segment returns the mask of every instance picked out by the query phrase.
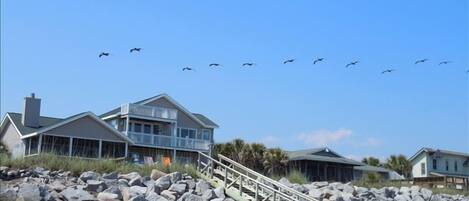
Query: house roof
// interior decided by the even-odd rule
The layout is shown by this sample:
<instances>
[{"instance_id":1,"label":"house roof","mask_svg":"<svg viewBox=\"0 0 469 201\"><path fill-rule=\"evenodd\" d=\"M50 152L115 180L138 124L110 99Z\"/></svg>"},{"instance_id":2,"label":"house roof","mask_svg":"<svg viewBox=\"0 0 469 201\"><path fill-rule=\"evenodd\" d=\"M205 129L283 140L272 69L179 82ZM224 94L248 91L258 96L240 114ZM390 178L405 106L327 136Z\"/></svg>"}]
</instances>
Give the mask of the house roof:
<instances>
[{"instance_id":1,"label":"house roof","mask_svg":"<svg viewBox=\"0 0 469 201\"><path fill-rule=\"evenodd\" d=\"M85 112L70 116L66 118L57 118L40 116L39 123L40 127L36 128L24 126L21 121L22 114L16 113L8 112L3 120L0 125L3 130L4 123L7 118L11 121L13 125L18 131L21 136L21 138L25 138L33 136L48 131L52 129L66 124L72 122L77 119L88 116L105 126L106 128L111 130L115 134L122 139L128 142L132 143L132 141L127 137L123 135L118 131L114 128L109 125L102 120L91 112Z\"/></svg>"},{"instance_id":2,"label":"house roof","mask_svg":"<svg viewBox=\"0 0 469 201\"><path fill-rule=\"evenodd\" d=\"M465 157L469 157L469 153L466 153L453 151L438 149L436 149L425 147L421 149L411 157L409 159L410 161L414 160L417 156L424 152L430 153L432 154L438 152L442 154L452 155Z\"/></svg>"},{"instance_id":3,"label":"house roof","mask_svg":"<svg viewBox=\"0 0 469 201\"><path fill-rule=\"evenodd\" d=\"M380 167L367 165L363 165L361 166L355 166L354 169L357 170L367 171L374 172L391 172L393 171L382 167Z\"/></svg>"},{"instance_id":4,"label":"house roof","mask_svg":"<svg viewBox=\"0 0 469 201\"><path fill-rule=\"evenodd\" d=\"M290 161L306 160L317 161L330 162L335 163L339 163L357 166L363 165L363 164L357 161L350 159L344 157L340 155L326 147L321 147L323 148L318 148L302 150L294 151L287 152Z\"/></svg>"},{"instance_id":5,"label":"house roof","mask_svg":"<svg viewBox=\"0 0 469 201\"><path fill-rule=\"evenodd\" d=\"M7 114L10 118L12 122L20 133L22 135L33 133L40 129L53 125L64 120L65 119L50 117L40 116L39 121L39 123L40 127L36 128L24 126L22 123L22 115L23 114L19 113L8 112Z\"/></svg>"},{"instance_id":6,"label":"house roof","mask_svg":"<svg viewBox=\"0 0 469 201\"><path fill-rule=\"evenodd\" d=\"M181 105L178 103L168 95L166 94L160 94L155 96L138 101L133 103L134 104L138 104L143 105L154 100L156 100L160 98L165 98L178 107L181 111L185 113L190 117L194 119L204 126L207 127L214 128L218 128L219 126L211 120L203 115L201 114L196 113L192 113L190 112ZM98 116L101 118L107 117L109 116L116 115L120 114L121 109L118 107L116 108L111 110L107 112L100 115Z\"/></svg>"}]
</instances>

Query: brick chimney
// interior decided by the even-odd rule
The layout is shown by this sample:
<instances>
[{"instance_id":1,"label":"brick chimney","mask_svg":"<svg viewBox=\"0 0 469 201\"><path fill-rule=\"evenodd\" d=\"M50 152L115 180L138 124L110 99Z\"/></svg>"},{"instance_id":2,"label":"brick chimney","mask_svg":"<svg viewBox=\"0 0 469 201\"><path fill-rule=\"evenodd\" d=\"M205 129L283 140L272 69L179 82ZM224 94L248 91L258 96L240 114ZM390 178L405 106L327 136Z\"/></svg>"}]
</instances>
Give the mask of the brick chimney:
<instances>
[{"instance_id":1,"label":"brick chimney","mask_svg":"<svg viewBox=\"0 0 469 201\"><path fill-rule=\"evenodd\" d=\"M24 126L36 128L40 127L39 123L40 111L41 99L35 98L35 94L33 93L32 92L31 97L25 97L24 108L22 116L22 123Z\"/></svg>"}]
</instances>

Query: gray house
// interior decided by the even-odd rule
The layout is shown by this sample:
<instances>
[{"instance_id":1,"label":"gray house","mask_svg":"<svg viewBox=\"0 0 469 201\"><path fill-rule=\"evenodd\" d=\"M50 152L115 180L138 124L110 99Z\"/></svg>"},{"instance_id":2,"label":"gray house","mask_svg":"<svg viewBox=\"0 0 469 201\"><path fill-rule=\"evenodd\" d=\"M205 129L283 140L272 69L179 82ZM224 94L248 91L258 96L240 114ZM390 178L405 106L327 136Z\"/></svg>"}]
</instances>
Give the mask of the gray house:
<instances>
[{"instance_id":1,"label":"gray house","mask_svg":"<svg viewBox=\"0 0 469 201\"><path fill-rule=\"evenodd\" d=\"M390 180L399 179L403 179L398 174L391 170L385 168L369 166L363 163L341 156L336 152L326 147L318 148L294 151L287 152L289 159L289 169L298 171L305 175L310 181L334 181L347 182L360 179L370 173L375 173L380 175L382 179Z\"/></svg>"},{"instance_id":2,"label":"gray house","mask_svg":"<svg viewBox=\"0 0 469 201\"><path fill-rule=\"evenodd\" d=\"M185 162L194 161L198 151L209 153L213 142L214 129L219 126L203 115L190 112L166 94L155 96L138 102L125 104L98 117L91 112L85 112L62 119L62 118L45 117L40 115L40 107L41 101L32 94L30 98L26 96L23 113L6 113L0 125L0 139L7 147L14 157L31 156L46 152L51 152L61 155L88 158L126 158L134 162L153 161L176 161Z\"/></svg>"}]
</instances>

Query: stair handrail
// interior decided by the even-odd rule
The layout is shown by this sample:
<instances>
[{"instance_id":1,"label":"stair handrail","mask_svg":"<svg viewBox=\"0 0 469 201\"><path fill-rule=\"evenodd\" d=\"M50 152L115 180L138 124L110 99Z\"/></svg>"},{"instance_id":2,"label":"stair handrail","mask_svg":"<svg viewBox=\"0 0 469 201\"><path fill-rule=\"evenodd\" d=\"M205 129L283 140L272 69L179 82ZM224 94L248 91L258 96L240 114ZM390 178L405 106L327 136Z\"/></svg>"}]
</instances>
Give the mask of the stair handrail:
<instances>
[{"instance_id":1,"label":"stair handrail","mask_svg":"<svg viewBox=\"0 0 469 201\"><path fill-rule=\"evenodd\" d=\"M297 196L307 200L316 200L316 199L310 196L300 192L277 181L274 180L251 169L250 169L235 161L227 157L220 154L218 154L219 159L226 161L241 169L266 181L273 185L278 187Z\"/></svg>"},{"instance_id":2,"label":"stair handrail","mask_svg":"<svg viewBox=\"0 0 469 201\"><path fill-rule=\"evenodd\" d=\"M284 193L267 185L249 177L240 172L233 169L219 161L218 161L207 155L201 152L199 152L199 156L201 155L208 159L211 162L223 167L227 170L224 171L230 170L230 171L235 173L246 178L246 179L255 183L261 187L280 195L285 199L291 200L295 201L295 199L292 199L291 196ZM317 200L313 198L311 200L315 201ZM198 162L201 162L199 157ZM207 166L209 165L207 162Z\"/></svg>"}]
</instances>

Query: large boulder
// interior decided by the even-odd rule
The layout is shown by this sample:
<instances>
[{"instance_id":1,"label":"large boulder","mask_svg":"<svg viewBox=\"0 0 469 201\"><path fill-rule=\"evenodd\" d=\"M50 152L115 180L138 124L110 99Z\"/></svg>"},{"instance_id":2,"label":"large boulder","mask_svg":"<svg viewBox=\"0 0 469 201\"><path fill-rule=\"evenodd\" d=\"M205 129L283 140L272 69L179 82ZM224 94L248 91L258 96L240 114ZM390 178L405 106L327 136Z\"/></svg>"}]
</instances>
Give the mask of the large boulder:
<instances>
[{"instance_id":1,"label":"large boulder","mask_svg":"<svg viewBox=\"0 0 469 201\"><path fill-rule=\"evenodd\" d=\"M185 193L186 192L187 186L186 184L172 184L168 190L174 192L175 192L179 195L181 195Z\"/></svg>"},{"instance_id":2,"label":"large boulder","mask_svg":"<svg viewBox=\"0 0 469 201\"><path fill-rule=\"evenodd\" d=\"M205 201L202 197L202 196L197 195L193 194L189 194L185 199L184 201Z\"/></svg>"},{"instance_id":3,"label":"large boulder","mask_svg":"<svg viewBox=\"0 0 469 201\"><path fill-rule=\"evenodd\" d=\"M201 195L206 191L209 189L210 189L210 184L207 182L203 180L199 180L196 184L195 192L199 195Z\"/></svg>"},{"instance_id":4,"label":"large boulder","mask_svg":"<svg viewBox=\"0 0 469 201\"><path fill-rule=\"evenodd\" d=\"M217 198L222 198L223 200L226 196L225 195L225 191L223 187L221 186L219 187L218 187L213 190Z\"/></svg>"},{"instance_id":5,"label":"large boulder","mask_svg":"<svg viewBox=\"0 0 469 201\"><path fill-rule=\"evenodd\" d=\"M205 200L211 200L217 198L217 196L213 190L209 189L207 190L202 194L202 198Z\"/></svg>"},{"instance_id":6,"label":"large boulder","mask_svg":"<svg viewBox=\"0 0 469 201\"><path fill-rule=\"evenodd\" d=\"M145 195L145 194L147 191L147 187L135 186L131 186L129 189L129 193L130 197L133 197L137 195Z\"/></svg>"},{"instance_id":7,"label":"large boulder","mask_svg":"<svg viewBox=\"0 0 469 201\"><path fill-rule=\"evenodd\" d=\"M174 172L170 174L169 174L171 178L171 182L174 183L175 183L181 180L182 178L182 174L179 172Z\"/></svg>"},{"instance_id":8,"label":"large boulder","mask_svg":"<svg viewBox=\"0 0 469 201\"><path fill-rule=\"evenodd\" d=\"M178 198L177 197L176 193L168 190L163 190L160 195L170 201L174 201Z\"/></svg>"},{"instance_id":9,"label":"large boulder","mask_svg":"<svg viewBox=\"0 0 469 201\"><path fill-rule=\"evenodd\" d=\"M420 191L422 196L425 200L429 200L432 196L433 192L430 190L425 188L421 188Z\"/></svg>"},{"instance_id":10,"label":"large boulder","mask_svg":"<svg viewBox=\"0 0 469 201\"><path fill-rule=\"evenodd\" d=\"M151 172L150 177L152 180L156 180L163 176L167 175L167 174L163 172L156 169L153 169Z\"/></svg>"},{"instance_id":11,"label":"large boulder","mask_svg":"<svg viewBox=\"0 0 469 201\"><path fill-rule=\"evenodd\" d=\"M141 177L139 173L137 172L131 172L127 174L122 174L117 177L120 179L125 179L129 181L137 177Z\"/></svg>"},{"instance_id":12,"label":"large boulder","mask_svg":"<svg viewBox=\"0 0 469 201\"><path fill-rule=\"evenodd\" d=\"M138 195L136 196L135 196L128 200L131 201L147 201L143 195Z\"/></svg>"},{"instance_id":13,"label":"large boulder","mask_svg":"<svg viewBox=\"0 0 469 201\"><path fill-rule=\"evenodd\" d=\"M6 188L2 188L1 184L0 187L0 200L5 201L16 201L17 199L17 194L15 190L14 189Z\"/></svg>"},{"instance_id":14,"label":"large boulder","mask_svg":"<svg viewBox=\"0 0 469 201\"><path fill-rule=\"evenodd\" d=\"M60 193L61 195L65 197L67 201L76 201L91 200L95 200L94 196L93 196L89 193L88 192L78 188L74 187L68 187Z\"/></svg>"},{"instance_id":15,"label":"large boulder","mask_svg":"<svg viewBox=\"0 0 469 201\"><path fill-rule=\"evenodd\" d=\"M20 183L19 189L17 195L19 198L22 197L24 201L37 201L42 199L41 197L41 193L38 185L30 183L22 183L21 185Z\"/></svg>"},{"instance_id":16,"label":"large boulder","mask_svg":"<svg viewBox=\"0 0 469 201\"><path fill-rule=\"evenodd\" d=\"M104 181L91 180L87 180L84 190L91 191L89 192L94 192L98 193L101 192L107 188L106 183L105 185Z\"/></svg>"},{"instance_id":17,"label":"large boulder","mask_svg":"<svg viewBox=\"0 0 469 201\"><path fill-rule=\"evenodd\" d=\"M102 192L97 195L97 199L101 201L115 201L119 200L119 195L111 193L106 192Z\"/></svg>"},{"instance_id":18,"label":"large boulder","mask_svg":"<svg viewBox=\"0 0 469 201\"><path fill-rule=\"evenodd\" d=\"M167 199L157 194L157 193L152 192L148 194L145 197L146 200L151 201L167 201Z\"/></svg>"},{"instance_id":19,"label":"large boulder","mask_svg":"<svg viewBox=\"0 0 469 201\"><path fill-rule=\"evenodd\" d=\"M117 172L110 172L112 173L104 174L102 176L103 179L108 179L113 180L118 179L118 175Z\"/></svg>"},{"instance_id":20,"label":"large boulder","mask_svg":"<svg viewBox=\"0 0 469 201\"><path fill-rule=\"evenodd\" d=\"M130 185L128 186L137 186L135 185L140 186L142 185L142 177L139 175L130 180L128 184Z\"/></svg>"},{"instance_id":21,"label":"large boulder","mask_svg":"<svg viewBox=\"0 0 469 201\"><path fill-rule=\"evenodd\" d=\"M166 190L170 187L172 183L171 181L171 177L170 175L166 175L166 176L161 177L155 181L155 186L159 187L162 190Z\"/></svg>"},{"instance_id":22,"label":"large boulder","mask_svg":"<svg viewBox=\"0 0 469 201\"><path fill-rule=\"evenodd\" d=\"M117 199L122 199L122 193L120 189L118 188L120 187L115 186L111 186L109 187L103 191L101 192L106 193L113 194L117 195Z\"/></svg>"},{"instance_id":23,"label":"large boulder","mask_svg":"<svg viewBox=\"0 0 469 201\"><path fill-rule=\"evenodd\" d=\"M79 180L83 181L85 183L89 180L98 180L99 176L99 174L92 171L86 171L88 172L84 172L79 176Z\"/></svg>"}]
</instances>

